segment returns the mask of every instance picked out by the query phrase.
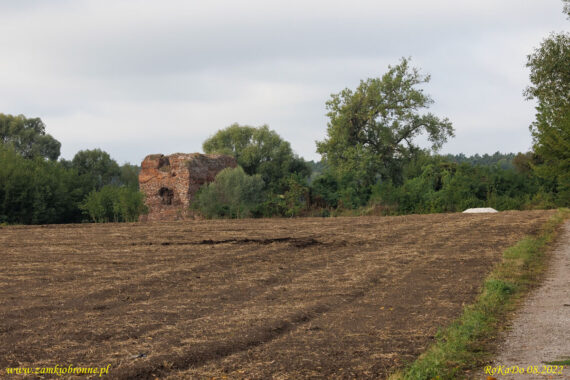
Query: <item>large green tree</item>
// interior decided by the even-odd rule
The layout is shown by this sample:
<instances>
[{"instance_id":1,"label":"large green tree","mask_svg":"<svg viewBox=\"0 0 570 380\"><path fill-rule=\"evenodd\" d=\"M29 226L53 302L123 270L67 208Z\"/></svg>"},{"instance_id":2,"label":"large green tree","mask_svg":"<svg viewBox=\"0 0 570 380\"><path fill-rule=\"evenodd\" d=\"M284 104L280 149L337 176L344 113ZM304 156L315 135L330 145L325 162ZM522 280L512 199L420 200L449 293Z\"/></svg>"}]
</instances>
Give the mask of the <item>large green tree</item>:
<instances>
[{"instance_id":1,"label":"large green tree","mask_svg":"<svg viewBox=\"0 0 570 380\"><path fill-rule=\"evenodd\" d=\"M306 177L310 175L310 169L303 159L294 154L289 143L283 139L266 125L257 128L249 126L242 126L236 123L217 132L203 143L203 149L205 153L216 153L232 155L236 158L237 162L244 170L246 174L251 175L259 174L270 190L280 193L286 186L287 178L294 173Z\"/></svg>"},{"instance_id":2,"label":"large green tree","mask_svg":"<svg viewBox=\"0 0 570 380\"><path fill-rule=\"evenodd\" d=\"M373 78L362 80L356 90L346 89L332 96L326 104L329 120L326 139L317 143L317 151L336 172L345 177L349 176L354 179L359 187L371 186L378 178L391 179L396 182L401 181L401 170L405 162L419 152L420 148L414 140L421 134L426 134L434 151L439 149L453 133L452 123L446 118L441 119L430 113L421 113L434 102L420 87L430 79L428 75L422 75L417 68L411 67L408 59L402 58L398 65L389 67L388 71L380 78Z\"/></svg>"},{"instance_id":3,"label":"large green tree","mask_svg":"<svg viewBox=\"0 0 570 380\"><path fill-rule=\"evenodd\" d=\"M528 98L537 100L536 113L536 118L530 127L533 139L533 150L539 156L541 164L535 165L534 169L538 175L553 182L559 204L564 205L570 204L570 34L565 32L551 34L528 58L527 66L530 70L530 77L531 85L526 89L525 94ZM567 0L565 12L569 11Z\"/></svg>"},{"instance_id":4,"label":"large green tree","mask_svg":"<svg viewBox=\"0 0 570 380\"><path fill-rule=\"evenodd\" d=\"M94 189L99 190L104 186L110 184L118 184L121 173L121 169L115 160L111 158L108 153L99 149L95 149L91 150L84 150L77 152L71 162L71 168L75 169L79 175L84 179L84 186L88 188L88 192Z\"/></svg>"},{"instance_id":5,"label":"large green tree","mask_svg":"<svg viewBox=\"0 0 570 380\"><path fill-rule=\"evenodd\" d=\"M16 152L26 158L40 157L54 161L59 157L60 151L61 143L45 132L45 125L40 118L27 118L22 115L14 116L0 113L0 143L12 146Z\"/></svg>"},{"instance_id":6,"label":"large green tree","mask_svg":"<svg viewBox=\"0 0 570 380\"><path fill-rule=\"evenodd\" d=\"M66 169L57 162L43 159L38 157L31 159L24 158L13 146L0 144L0 222L20 224L56 223L73 222L80 221L80 212L76 209L77 195L74 181L76 177L75 173Z\"/></svg>"}]
</instances>

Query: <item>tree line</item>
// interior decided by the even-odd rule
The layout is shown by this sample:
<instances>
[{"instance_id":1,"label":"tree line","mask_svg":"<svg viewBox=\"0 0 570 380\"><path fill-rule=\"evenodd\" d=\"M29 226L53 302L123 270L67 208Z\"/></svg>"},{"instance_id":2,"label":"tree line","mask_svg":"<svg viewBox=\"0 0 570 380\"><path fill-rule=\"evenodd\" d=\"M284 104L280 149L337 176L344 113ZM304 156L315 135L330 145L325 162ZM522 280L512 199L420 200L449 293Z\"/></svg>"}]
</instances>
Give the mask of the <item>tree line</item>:
<instances>
[{"instance_id":1,"label":"tree line","mask_svg":"<svg viewBox=\"0 0 570 380\"><path fill-rule=\"evenodd\" d=\"M203 144L204 151L232 154L243 169L226 170L220 173L214 183L203 187L194 206L208 217L330 215L378 213L391 214L462 211L466 208L488 206L499 210L545 208L570 205L570 34L566 32L551 33L528 57L527 66L530 70L530 85L523 91L526 98L537 102L535 120L530 127L533 143L532 152L467 156L462 154L444 156L436 154L445 142L454 136L454 129L449 119L427 112L433 100L422 88L431 78L412 66L409 59L404 58L380 77L362 80L356 89L347 88L333 95L326 103L329 119L326 138L316 143L321 162L305 162L294 155L287 144L266 126L258 127L233 125L217 133ZM419 135L426 136L431 145L428 149L419 147L416 142ZM569 0L563 0L565 12L570 19Z\"/></svg>"},{"instance_id":2,"label":"tree line","mask_svg":"<svg viewBox=\"0 0 570 380\"><path fill-rule=\"evenodd\" d=\"M143 196L138 190L138 166L127 164L120 166L105 152L99 149L79 151L71 160L59 159L61 143L47 133L44 123L38 118L0 114L0 223L25 224L76 223L86 221L102 222L109 221L136 221L145 208Z\"/></svg>"},{"instance_id":3,"label":"tree line","mask_svg":"<svg viewBox=\"0 0 570 380\"><path fill-rule=\"evenodd\" d=\"M383 178L379 175L371 182L366 182L372 174L341 170L326 162L303 161L290 152L288 160L299 160L296 166L297 170L291 170L291 166L279 165L283 170L263 175L255 169L246 172L241 165L235 169L226 169L218 174L215 181L201 188L193 207L209 218L231 218L250 217L358 215L368 214L389 215L416 213L457 212L473 207L492 207L499 210L549 208L566 205L557 190L556 181L542 178L534 171L540 159L533 153L503 154L498 152L492 155L439 155L424 149L418 149L413 156L402 157L387 171L393 175ZM226 130L222 130L208 140L204 145L213 141L227 141ZM258 142L246 145L250 150L258 148ZM227 129L251 128L234 125Z\"/></svg>"},{"instance_id":4,"label":"tree line","mask_svg":"<svg viewBox=\"0 0 570 380\"><path fill-rule=\"evenodd\" d=\"M328 120L326 137L315 145L322 158L321 162L308 162L294 154L290 144L267 126L232 125L217 132L203 143L204 152L234 155L239 167L221 171L213 182L202 187L191 207L206 218L230 218L288 216L320 216L354 214L394 214L462 211L467 208L486 206L500 210L544 208L570 206L570 33L551 33L528 57L527 66L530 70L530 86L523 91L527 99L536 101L536 116L530 128L534 148L529 152L486 155L439 155L438 151L454 134L452 121L428 112L433 100L423 89L431 78L412 66L409 58L403 58L380 77L363 80L355 89L347 88L335 94L326 102ZM145 211L144 198L138 189L138 165L120 165L100 149L79 151L71 161L59 159L61 144L47 133L41 119L0 114L0 223L53 223L134 221ZM419 136L427 137L430 148L420 147L417 142ZM570 17L568 0L563 11Z\"/></svg>"}]
</instances>

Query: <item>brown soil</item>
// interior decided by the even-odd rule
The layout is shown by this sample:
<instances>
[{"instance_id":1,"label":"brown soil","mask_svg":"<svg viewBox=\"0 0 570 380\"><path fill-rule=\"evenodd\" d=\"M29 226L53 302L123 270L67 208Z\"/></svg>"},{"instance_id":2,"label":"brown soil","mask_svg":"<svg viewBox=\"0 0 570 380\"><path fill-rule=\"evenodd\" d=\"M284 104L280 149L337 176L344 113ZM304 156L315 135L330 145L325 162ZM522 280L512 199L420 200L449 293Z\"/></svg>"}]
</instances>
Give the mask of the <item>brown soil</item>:
<instances>
[{"instance_id":1,"label":"brown soil","mask_svg":"<svg viewBox=\"0 0 570 380\"><path fill-rule=\"evenodd\" d=\"M125 224L0 227L0 375L5 367L35 367L64 365L104 367L111 363L110 378L228 378L232 379L381 378L414 359L431 343L436 332L460 314L464 305L473 301L487 273L501 257L502 251L527 234L534 234L553 212L531 211L490 214L448 214L393 217L321 218L224 221L187 221L147 224Z\"/></svg>"}]
</instances>

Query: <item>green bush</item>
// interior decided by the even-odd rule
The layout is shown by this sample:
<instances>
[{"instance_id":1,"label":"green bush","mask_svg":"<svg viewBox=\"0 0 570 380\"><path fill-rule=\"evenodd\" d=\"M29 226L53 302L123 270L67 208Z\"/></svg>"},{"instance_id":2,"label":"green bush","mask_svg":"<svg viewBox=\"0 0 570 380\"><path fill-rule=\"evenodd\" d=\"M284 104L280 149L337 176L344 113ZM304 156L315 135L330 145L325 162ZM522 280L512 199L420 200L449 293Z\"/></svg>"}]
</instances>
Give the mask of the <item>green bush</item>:
<instances>
[{"instance_id":1,"label":"green bush","mask_svg":"<svg viewBox=\"0 0 570 380\"><path fill-rule=\"evenodd\" d=\"M103 222L133 222L137 221L140 215L148 211L144 203L144 195L138 190L128 187L123 186L119 187L110 185L106 185L98 191L94 190L89 193L80 207L89 218L94 222L102 223Z\"/></svg>"},{"instance_id":2,"label":"green bush","mask_svg":"<svg viewBox=\"0 0 570 380\"><path fill-rule=\"evenodd\" d=\"M235 168L227 168L223 170L216 176L215 181L202 187L198 193L196 199L193 203L193 207L197 209L207 218L243 218L253 216L257 211L261 205L264 199L263 192L264 183L260 175L255 175L251 176L247 175L241 167Z\"/></svg>"},{"instance_id":3,"label":"green bush","mask_svg":"<svg viewBox=\"0 0 570 380\"><path fill-rule=\"evenodd\" d=\"M339 201L339 183L336 177L329 171L325 171L315 178L311 183L311 203L317 207L325 209L332 208L337 208Z\"/></svg>"},{"instance_id":4,"label":"green bush","mask_svg":"<svg viewBox=\"0 0 570 380\"><path fill-rule=\"evenodd\" d=\"M284 214L289 217L300 216L303 212L308 210L310 202L310 190L301 176L297 175L291 175L287 180L287 190L284 194L283 198L285 207Z\"/></svg>"},{"instance_id":5,"label":"green bush","mask_svg":"<svg viewBox=\"0 0 570 380\"><path fill-rule=\"evenodd\" d=\"M283 180L283 187L285 190L283 194L268 193L264 201L258 209L260 216L270 217L275 215L293 217L305 215L309 209L311 198L310 193L310 189L307 184L305 178L297 174L292 174Z\"/></svg>"}]
</instances>

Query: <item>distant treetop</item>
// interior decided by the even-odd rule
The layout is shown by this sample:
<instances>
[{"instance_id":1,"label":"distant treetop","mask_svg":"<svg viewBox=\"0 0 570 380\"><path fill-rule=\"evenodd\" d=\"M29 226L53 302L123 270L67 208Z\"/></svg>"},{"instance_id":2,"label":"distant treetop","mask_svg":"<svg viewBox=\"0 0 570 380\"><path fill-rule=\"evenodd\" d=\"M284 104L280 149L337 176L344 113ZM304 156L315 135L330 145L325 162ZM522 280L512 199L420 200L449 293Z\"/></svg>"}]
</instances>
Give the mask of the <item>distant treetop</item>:
<instances>
[{"instance_id":1,"label":"distant treetop","mask_svg":"<svg viewBox=\"0 0 570 380\"><path fill-rule=\"evenodd\" d=\"M22 115L15 116L0 113L0 143L6 146L10 146L19 154L26 158L40 157L54 161L60 156L61 143L45 132L45 125L40 118L27 118Z\"/></svg>"}]
</instances>

